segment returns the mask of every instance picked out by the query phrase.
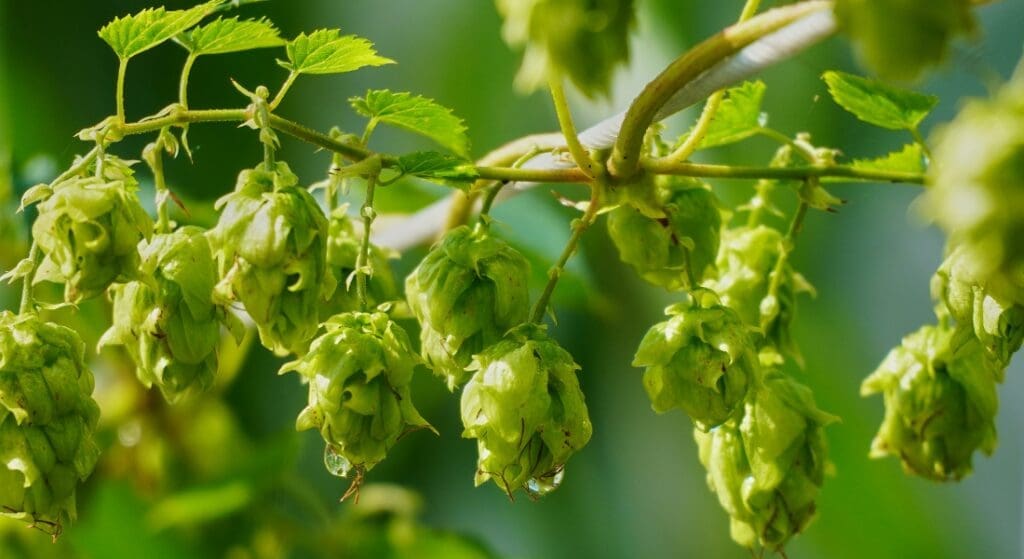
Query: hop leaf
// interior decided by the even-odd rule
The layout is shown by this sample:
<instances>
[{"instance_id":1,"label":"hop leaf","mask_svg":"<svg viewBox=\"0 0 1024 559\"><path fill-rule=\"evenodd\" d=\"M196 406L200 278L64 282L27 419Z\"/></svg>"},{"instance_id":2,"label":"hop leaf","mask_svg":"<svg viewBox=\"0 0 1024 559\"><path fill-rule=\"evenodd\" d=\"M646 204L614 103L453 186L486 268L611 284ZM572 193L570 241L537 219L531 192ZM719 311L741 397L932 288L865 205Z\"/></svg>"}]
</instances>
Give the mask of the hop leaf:
<instances>
[{"instance_id":1,"label":"hop leaf","mask_svg":"<svg viewBox=\"0 0 1024 559\"><path fill-rule=\"evenodd\" d=\"M327 263L332 273L339 283L333 294L329 296L320 310L321 321L340 313L359 310L359 303L354 285L346 280L351 277L355 270L361 243L361 234L357 232L347 212L347 206L342 206L335 209L329 219L327 249ZM389 260L397 255L380 247L370 244L369 262L372 273L367 281L367 296L369 308L400 299L399 287L392 270Z\"/></svg>"},{"instance_id":2,"label":"hop leaf","mask_svg":"<svg viewBox=\"0 0 1024 559\"><path fill-rule=\"evenodd\" d=\"M369 90L364 97L353 97L348 100L355 111L375 122L382 122L429 138L463 158L469 156L469 140L464 122L449 109L440 105L431 99L405 92L395 93L388 90Z\"/></svg>"},{"instance_id":3,"label":"hop leaf","mask_svg":"<svg viewBox=\"0 0 1024 559\"><path fill-rule=\"evenodd\" d=\"M460 157L434 152L416 152L399 157L397 169L403 174L416 177L433 182L464 188L469 186L479 178L479 174L471 161Z\"/></svg>"},{"instance_id":4,"label":"hop leaf","mask_svg":"<svg viewBox=\"0 0 1024 559\"><path fill-rule=\"evenodd\" d=\"M630 265L648 282L673 290L688 288L690 279L699 282L713 265L719 246L722 221L717 199L708 186L695 179L671 177L657 179L654 185L656 197L653 208L661 214L653 217L648 205L628 201L608 214L608 230L622 260ZM646 188L648 185L635 185L628 188Z\"/></svg>"},{"instance_id":5,"label":"hop leaf","mask_svg":"<svg viewBox=\"0 0 1024 559\"><path fill-rule=\"evenodd\" d=\"M540 496L554 490L561 482L566 461L590 441L592 427L576 374L579 367L570 355L548 336L543 326L525 324L510 331L502 340L475 356L471 367L473 375L465 387L461 399L461 413L465 437L477 440L479 459L475 482L479 485L491 480L510 496L522 487L533 496Z\"/></svg>"},{"instance_id":6,"label":"hop leaf","mask_svg":"<svg viewBox=\"0 0 1024 559\"><path fill-rule=\"evenodd\" d=\"M304 353L319 324L319 303L333 293L336 282L326 263L327 221L318 204L306 190L296 186L297 179L285 163L279 162L273 172L261 167L240 172L235 191L218 200L215 207L222 211L217 226L208 233L218 264L220 280L217 291L223 299L241 301L257 326L263 345L277 354Z\"/></svg>"},{"instance_id":7,"label":"hop leaf","mask_svg":"<svg viewBox=\"0 0 1024 559\"><path fill-rule=\"evenodd\" d=\"M903 339L901 346L892 350L874 373L865 380L861 388L862 395L881 393L885 401L885 418L872 444L871 457L878 458L892 455L900 458L906 471L937 481L958 480L971 472L973 452L980 449L990 455L996 447L995 415L998 405L996 386L1004 370L988 353L968 329L954 329L943 326L926 326Z\"/></svg>"},{"instance_id":8,"label":"hop leaf","mask_svg":"<svg viewBox=\"0 0 1024 559\"><path fill-rule=\"evenodd\" d=\"M742 419L733 419L710 431L695 429L700 461L708 471L708 484L730 517L731 536L739 544L749 548L759 546L779 551L791 537L801 532L814 517L817 497L829 467L824 427L837 419L818 409L808 388L777 372L769 372L761 385L754 389L744 408Z\"/></svg>"},{"instance_id":9,"label":"hop leaf","mask_svg":"<svg viewBox=\"0 0 1024 559\"><path fill-rule=\"evenodd\" d=\"M321 29L308 34L302 33L286 45L288 61L278 61L281 66L296 74L330 74L351 72L367 66L378 66L395 63L394 61L378 55L370 41L353 35L341 36L338 29Z\"/></svg>"},{"instance_id":10,"label":"hop leaf","mask_svg":"<svg viewBox=\"0 0 1024 559\"><path fill-rule=\"evenodd\" d=\"M77 333L60 325L44 322L35 314L17 315L4 310L0 314L0 513L50 528L57 535L62 525L75 518L75 496L77 485L91 474L100 453L93 436L100 409L91 396L94 385L93 375L84 363L84 345Z\"/></svg>"},{"instance_id":11,"label":"hop leaf","mask_svg":"<svg viewBox=\"0 0 1024 559\"><path fill-rule=\"evenodd\" d=\"M492 236L486 228L462 226L452 230L433 248L406 280L406 294L411 310L421 324L422 354L435 373L445 378L451 390L460 385L470 376L467 370L473 356L500 340L508 330L526 321L529 303L528 282L530 271L529 263L522 255L502 240Z\"/></svg>"},{"instance_id":12,"label":"hop leaf","mask_svg":"<svg viewBox=\"0 0 1024 559\"><path fill-rule=\"evenodd\" d=\"M978 284L1012 304L1024 305L1024 229L1024 130L1024 70L989 100L970 101L955 119L939 133L931 179L933 185L923 197L923 210L946 231L953 246L960 247L962 267Z\"/></svg>"},{"instance_id":13,"label":"hop leaf","mask_svg":"<svg viewBox=\"0 0 1024 559\"><path fill-rule=\"evenodd\" d=\"M178 35L175 40L194 55L222 54L284 45L286 41L279 36L279 30L267 19L251 20L240 20L236 17L219 18L209 23Z\"/></svg>"},{"instance_id":14,"label":"hop leaf","mask_svg":"<svg viewBox=\"0 0 1024 559\"><path fill-rule=\"evenodd\" d=\"M731 144L741 141L757 133L761 126L762 115L761 108L766 89L764 82L758 80L747 82L727 90L726 95L715 114L704 137L700 143L700 149L706 149ZM679 140L684 141L688 134Z\"/></svg>"},{"instance_id":15,"label":"hop leaf","mask_svg":"<svg viewBox=\"0 0 1024 559\"><path fill-rule=\"evenodd\" d=\"M389 449L407 432L430 427L413 406L410 389L413 372L419 361L404 330L383 313L352 312L335 316L324 323L325 332L314 341L306 355L283 366L281 372L296 371L309 383L309 403L297 418L296 427L300 430L317 428L328 446L327 457L329 470L344 477L353 467L359 472L365 472L384 459Z\"/></svg>"},{"instance_id":16,"label":"hop leaf","mask_svg":"<svg viewBox=\"0 0 1024 559\"><path fill-rule=\"evenodd\" d=\"M634 0L497 0L497 6L504 19L503 34L505 41L512 46L525 46L524 59L516 79L516 85L529 92L544 84L550 75L566 74L583 93L589 96L607 93L615 66L629 59L628 36L634 21Z\"/></svg>"},{"instance_id":17,"label":"hop leaf","mask_svg":"<svg viewBox=\"0 0 1024 559\"><path fill-rule=\"evenodd\" d=\"M888 86L878 81L835 71L830 71L822 75L835 102L861 120L879 127L895 130L915 130L937 104L939 99L934 96Z\"/></svg>"},{"instance_id":18,"label":"hop leaf","mask_svg":"<svg viewBox=\"0 0 1024 559\"><path fill-rule=\"evenodd\" d=\"M39 214L32 228L34 238L44 256L35 278L35 282L46 281L65 284L65 301L72 303L101 294L112 282L130 279L137 274L139 260L137 244L152 234L152 221L141 205L136 194L138 185L127 162L108 155L103 164L104 176L73 177L54 185L52 194L38 205Z\"/></svg>"},{"instance_id":19,"label":"hop leaf","mask_svg":"<svg viewBox=\"0 0 1024 559\"><path fill-rule=\"evenodd\" d=\"M214 304L212 300L214 287L217 281L217 268L203 230L196 227L184 227L172 233L157 235L142 247L141 271L145 279L117 285L112 288L113 302L113 324L101 338L98 346L123 345L135 364L140 380L148 387L156 384L169 402L175 402L188 394L202 392L211 386L218 367L217 351L220 339L220 326L222 322L232 325L230 311Z\"/></svg>"},{"instance_id":20,"label":"hop leaf","mask_svg":"<svg viewBox=\"0 0 1024 559\"><path fill-rule=\"evenodd\" d=\"M213 12L222 4L224 0L212 0L185 10L167 10L163 7L145 9L137 13L117 18L106 25L99 32L99 36L110 45L119 58L126 60L158 45L199 23L202 19Z\"/></svg>"},{"instance_id":21,"label":"hop leaf","mask_svg":"<svg viewBox=\"0 0 1024 559\"><path fill-rule=\"evenodd\" d=\"M669 320L654 325L642 340L632 365L646 368L643 376L645 388L656 412L663 413L673 408L679 407L701 425L711 427L725 422L741 405L756 374L757 356L749 331L735 311L720 305L714 293L699 289L686 294L683 301L666 309Z\"/></svg>"}]
</instances>

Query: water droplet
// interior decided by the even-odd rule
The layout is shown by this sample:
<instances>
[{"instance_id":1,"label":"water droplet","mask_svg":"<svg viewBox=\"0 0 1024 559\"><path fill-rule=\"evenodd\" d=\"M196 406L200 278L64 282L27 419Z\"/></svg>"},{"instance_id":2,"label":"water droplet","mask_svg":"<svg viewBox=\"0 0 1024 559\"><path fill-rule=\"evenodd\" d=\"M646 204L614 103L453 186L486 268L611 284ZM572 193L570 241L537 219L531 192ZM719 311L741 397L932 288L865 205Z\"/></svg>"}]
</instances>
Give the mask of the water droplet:
<instances>
[{"instance_id":1,"label":"water droplet","mask_svg":"<svg viewBox=\"0 0 1024 559\"><path fill-rule=\"evenodd\" d=\"M326 468L332 475L343 478L347 477L352 468L351 462L339 453L337 448L333 445L328 444L325 448L324 457L324 463Z\"/></svg>"},{"instance_id":2,"label":"water droplet","mask_svg":"<svg viewBox=\"0 0 1024 559\"><path fill-rule=\"evenodd\" d=\"M527 481L526 490L531 498L538 498L549 494L560 486L564 477L564 467L559 467L552 473L543 475L537 478L532 478Z\"/></svg>"}]
</instances>

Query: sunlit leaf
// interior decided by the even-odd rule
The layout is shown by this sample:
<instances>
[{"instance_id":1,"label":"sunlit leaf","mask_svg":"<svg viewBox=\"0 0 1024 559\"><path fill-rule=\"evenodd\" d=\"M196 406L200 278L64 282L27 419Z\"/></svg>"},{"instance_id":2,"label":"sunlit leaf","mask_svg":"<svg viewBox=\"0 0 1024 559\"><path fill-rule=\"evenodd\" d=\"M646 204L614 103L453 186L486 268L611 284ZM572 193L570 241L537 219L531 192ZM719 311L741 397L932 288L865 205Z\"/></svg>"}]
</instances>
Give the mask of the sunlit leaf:
<instances>
[{"instance_id":1,"label":"sunlit leaf","mask_svg":"<svg viewBox=\"0 0 1024 559\"><path fill-rule=\"evenodd\" d=\"M464 187L475 181L479 176L472 162L464 158L436 152L416 152L408 155L401 156L398 161L398 169L402 174L421 178L433 182Z\"/></svg>"},{"instance_id":2,"label":"sunlit leaf","mask_svg":"<svg viewBox=\"0 0 1024 559\"><path fill-rule=\"evenodd\" d=\"M167 10L163 8L148 8L134 14L116 18L101 29L99 35L114 51L122 59L126 59L152 48L199 23L202 19L217 9L224 0L212 0L185 10Z\"/></svg>"},{"instance_id":3,"label":"sunlit leaf","mask_svg":"<svg viewBox=\"0 0 1024 559\"><path fill-rule=\"evenodd\" d=\"M255 20L240 20L236 17L230 18L219 18L205 25L197 27L178 36L175 40L195 55L219 54L285 45L285 40L279 36L279 32L270 21L265 19Z\"/></svg>"},{"instance_id":4,"label":"sunlit leaf","mask_svg":"<svg viewBox=\"0 0 1024 559\"><path fill-rule=\"evenodd\" d=\"M760 81L753 81L744 83L728 90L724 99L721 103L700 145L701 149L725 145L737 142L756 134L761 126L762 104L766 88L765 84Z\"/></svg>"},{"instance_id":5,"label":"sunlit leaf","mask_svg":"<svg viewBox=\"0 0 1024 559\"><path fill-rule=\"evenodd\" d=\"M280 65L293 72L303 74L326 74L350 72L368 66L378 66L394 63L394 61L378 55L371 42L366 39L353 35L342 36L338 29L321 29L308 34L301 34L286 45L288 61L279 61Z\"/></svg>"},{"instance_id":6,"label":"sunlit leaf","mask_svg":"<svg viewBox=\"0 0 1024 559\"><path fill-rule=\"evenodd\" d=\"M835 102L861 120L880 127L896 130L914 130L939 102L937 97L889 86L878 81L835 71L830 71L822 75Z\"/></svg>"},{"instance_id":7,"label":"sunlit leaf","mask_svg":"<svg viewBox=\"0 0 1024 559\"><path fill-rule=\"evenodd\" d=\"M388 90L371 90L363 97L354 97L349 100L352 106L358 113L371 119L388 124L422 135L461 156L468 157L469 141L465 124L449 109L428 98L404 92L395 93Z\"/></svg>"}]
</instances>

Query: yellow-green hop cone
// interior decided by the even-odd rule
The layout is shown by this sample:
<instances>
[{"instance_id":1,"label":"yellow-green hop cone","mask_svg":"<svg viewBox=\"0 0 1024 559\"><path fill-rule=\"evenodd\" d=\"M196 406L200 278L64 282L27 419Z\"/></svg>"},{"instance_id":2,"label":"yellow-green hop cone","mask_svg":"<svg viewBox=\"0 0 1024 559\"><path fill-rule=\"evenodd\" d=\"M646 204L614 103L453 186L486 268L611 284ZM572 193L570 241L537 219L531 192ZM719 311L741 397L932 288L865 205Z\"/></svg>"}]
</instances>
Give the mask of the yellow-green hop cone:
<instances>
[{"instance_id":1,"label":"yellow-green hop cone","mask_svg":"<svg viewBox=\"0 0 1024 559\"><path fill-rule=\"evenodd\" d=\"M762 384L753 389L744 409L742 419L733 419L708 431L695 428L700 460L708 472L708 484L730 517L731 536L739 544L749 548L762 547L773 550L780 550L791 537L801 532L815 516L817 497L829 467L824 427L837 419L817 409L810 389L779 373L769 372Z\"/></svg>"},{"instance_id":2,"label":"yellow-green hop cone","mask_svg":"<svg viewBox=\"0 0 1024 559\"><path fill-rule=\"evenodd\" d=\"M997 444L995 421L998 406L997 385L1004 370L988 353L968 329L956 329L940 326L925 326L904 338L901 346L892 350L874 373L864 380L861 390L862 395L882 393L885 403L885 416L871 447L871 456L877 459L889 455L900 458L906 471L937 481L958 480L971 472L973 453L979 449L991 455Z\"/></svg>"},{"instance_id":3,"label":"yellow-green hop cone","mask_svg":"<svg viewBox=\"0 0 1024 559\"><path fill-rule=\"evenodd\" d=\"M554 490L561 482L566 461L590 441L592 427L577 376L578 366L570 355L549 337L544 327L536 324L524 324L510 331L504 338L475 357L471 369L474 374L464 388L461 400L461 413L465 438L476 438L478 446L478 466L475 481L478 486L491 479L510 496L522 487L532 496L539 496Z\"/></svg>"},{"instance_id":4,"label":"yellow-green hop cone","mask_svg":"<svg viewBox=\"0 0 1024 559\"><path fill-rule=\"evenodd\" d=\"M1024 70L988 100L975 100L967 103L958 116L938 133L930 186L924 197L924 209L947 233L953 246L960 246L963 269L988 290L1017 305L1024 305Z\"/></svg>"},{"instance_id":5,"label":"yellow-green hop cone","mask_svg":"<svg viewBox=\"0 0 1024 559\"><path fill-rule=\"evenodd\" d=\"M649 200L627 201L608 214L608 230L622 260L634 268L641 277L650 283L672 290L681 290L689 287L689 276L700 282L714 265L720 242L722 219L717 199L707 185L695 179L675 177L659 177L652 184L656 194L655 208L659 211L654 216ZM636 185L642 189L648 185Z\"/></svg>"},{"instance_id":6,"label":"yellow-green hop cone","mask_svg":"<svg viewBox=\"0 0 1024 559\"><path fill-rule=\"evenodd\" d=\"M466 370L474 355L500 340L508 330L525 322L529 312L529 296L528 291L529 263L521 254L501 239L491 235L486 227L461 226L452 230L430 251L406 280L406 295L411 309L421 325L421 351L429 366L439 375L446 379L451 390L463 383L471 376Z\"/></svg>"},{"instance_id":7,"label":"yellow-green hop cone","mask_svg":"<svg viewBox=\"0 0 1024 559\"><path fill-rule=\"evenodd\" d=\"M1019 350L1024 340L1024 305L1011 303L1001 294L985 288L972 273L970 262L962 247L958 247L950 254L932 279L932 294L941 306L940 310L955 319L958 324L972 328L975 335L982 344L998 362L1007 365L1015 352Z\"/></svg>"},{"instance_id":8,"label":"yellow-green hop cone","mask_svg":"<svg viewBox=\"0 0 1024 559\"><path fill-rule=\"evenodd\" d=\"M84 345L77 333L65 327L44 321L34 314L17 315L3 310L0 314L0 513L22 519L55 534L59 533L62 525L75 518L75 494L77 485L91 474L100 453L93 436L100 409L91 396L94 385L93 375L84 363Z\"/></svg>"},{"instance_id":9,"label":"yellow-green hop cone","mask_svg":"<svg viewBox=\"0 0 1024 559\"><path fill-rule=\"evenodd\" d=\"M665 309L670 320L653 325L642 340L632 365L646 368L643 377L644 386L656 412L663 413L678 406L706 429L728 420L741 405L757 373L757 357L750 331L733 309L722 306L713 292L699 289L686 294L684 300Z\"/></svg>"},{"instance_id":10,"label":"yellow-green hop cone","mask_svg":"<svg viewBox=\"0 0 1024 559\"><path fill-rule=\"evenodd\" d=\"M100 294L113 282L136 277L139 259L137 249L138 242L152 234L152 220L142 207L136 194L138 184L128 163L113 156L105 156L102 176L76 176L54 185L50 194L38 206L39 214L32 228L33 237L44 257L35 276L35 282L46 281L65 284L65 301L74 303Z\"/></svg>"},{"instance_id":11,"label":"yellow-green hop cone","mask_svg":"<svg viewBox=\"0 0 1024 559\"><path fill-rule=\"evenodd\" d=\"M296 371L308 382L309 390L308 406L299 414L296 425L298 430L318 429L328 446L324 461L333 474L345 477L353 468L360 475L384 459L389 449L405 434L413 430L430 427L414 407L410 392L410 384L414 370L420 362L405 331L384 313L351 312L335 316L324 323L325 332L314 340L306 355L283 366L281 372Z\"/></svg>"},{"instance_id":12,"label":"yellow-green hop cone","mask_svg":"<svg viewBox=\"0 0 1024 559\"><path fill-rule=\"evenodd\" d=\"M789 331L796 311L796 296L801 293L813 293L814 289L787 261L779 268L778 263L784 249L784 237L777 229L759 225L754 227L742 227L724 230L721 249L717 259L717 276L703 284L718 294L723 304L735 310L746 323L761 330L766 343L779 351L800 361L800 353ZM773 279L776 273L781 274L775 294L770 293Z\"/></svg>"},{"instance_id":13,"label":"yellow-green hop cone","mask_svg":"<svg viewBox=\"0 0 1024 559\"><path fill-rule=\"evenodd\" d=\"M113 324L101 338L98 346L122 345L136 365L138 378L148 387L156 384L167 401L174 402L192 393L199 393L210 387L217 372L221 323L238 327L237 319L225 308L214 304L212 297L217 278L217 269L204 231L197 227L183 227L171 233L156 235L141 247L141 279L112 287L113 309Z\"/></svg>"},{"instance_id":14,"label":"yellow-green hop cone","mask_svg":"<svg viewBox=\"0 0 1024 559\"><path fill-rule=\"evenodd\" d=\"M335 209L329 219L327 249L327 263L338 284L337 288L327 299L320 311L322 321L336 314L359 310L360 306L356 291L354 274L361 244L361 235L354 226L351 218L347 213L347 206L342 206ZM373 308L381 304L401 299L399 286L388 261L395 256L389 251L375 245L370 244L369 263L372 273L367 282L367 299L368 307Z\"/></svg>"},{"instance_id":15,"label":"yellow-green hop cone","mask_svg":"<svg viewBox=\"0 0 1024 559\"><path fill-rule=\"evenodd\" d=\"M273 173L261 168L241 171L235 191L217 200L216 207L222 212L217 226L207 234L218 262L220 281L216 290L222 299L241 301L257 326L262 344L277 354L304 353L318 330L320 303L333 293L336 282L326 263L327 221L316 201L305 189L297 187L297 179L284 162L278 162Z\"/></svg>"}]
</instances>

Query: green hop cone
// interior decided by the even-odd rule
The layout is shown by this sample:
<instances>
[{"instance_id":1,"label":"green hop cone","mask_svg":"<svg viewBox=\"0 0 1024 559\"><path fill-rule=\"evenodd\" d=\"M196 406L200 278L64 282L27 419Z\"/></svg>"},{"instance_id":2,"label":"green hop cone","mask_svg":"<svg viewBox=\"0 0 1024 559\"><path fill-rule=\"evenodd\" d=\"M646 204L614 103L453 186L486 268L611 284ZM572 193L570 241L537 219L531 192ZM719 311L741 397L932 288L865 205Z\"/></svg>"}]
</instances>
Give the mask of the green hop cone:
<instances>
[{"instance_id":1,"label":"green hop cone","mask_svg":"<svg viewBox=\"0 0 1024 559\"><path fill-rule=\"evenodd\" d=\"M361 244L361 234L357 233L351 218L347 213L347 205L335 208L329 219L327 249L327 263L333 275L339 283L338 287L321 308L320 317L324 320L333 315L345 312L359 310L359 302L357 296L354 275ZM392 252L371 244L369 255L369 263L372 273L367 282L367 302L371 309L381 304L400 299L399 287L391 268L389 260L394 257Z\"/></svg>"},{"instance_id":2,"label":"green hop cone","mask_svg":"<svg viewBox=\"0 0 1024 559\"><path fill-rule=\"evenodd\" d=\"M411 309L421 325L421 351L429 366L439 375L445 378L451 390L464 383L470 375L466 370L475 355L500 340L508 330L527 321L529 306L528 281L530 271L528 261L517 251L501 239L492 236L486 227L461 226L450 231L426 256L406 280L406 294Z\"/></svg>"},{"instance_id":3,"label":"green hop cone","mask_svg":"<svg viewBox=\"0 0 1024 559\"><path fill-rule=\"evenodd\" d=\"M991 455L997 444L995 418L998 406L997 385L1004 370L987 352L969 330L937 326L925 326L904 338L901 346L892 350L874 373L864 380L861 390L862 395L882 394L885 402L885 416L871 447L871 457L879 458L891 455L900 458L906 471L937 481L957 480L971 472L973 453L979 449Z\"/></svg>"},{"instance_id":4,"label":"green hop cone","mask_svg":"<svg viewBox=\"0 0 1024 559\"><path fill-rule=\"evenodd\" d=\"M797 294L802 293L814 293L813 286L786 261L779 267L779 261L784 249L783 235L775 228L760 225L725 230L717 262L718 275L703 285L718 293L723 304L735 310L747 324L761 329L767 344L775 349L800 361L800 354L789 330L796 311ZM777 281L775 293L771 293L773 281Z\"/></svg>"},{"instance_id":5,"label":"green hop cone","mask_svg":"<svg viewBox=\"0 0 1024 559\"><path fill-rule=\"evenodd\" d=\"M700 289L686 294L684 300L665 309L669 320L654 325L644 337L633 361L633 366L646 368L642 379L654 410L659 413L678 407L704 427L715 426L727 420L741 405L756 374L757 357L748 328L733 309L722 306L713 292Z\"/></svg>"},{"instance_id":6,"label":"green hop cone","mask_svg":"<svg viewBox=\"0 0 1024 559\"><path fill-rule=\"evenodd\" d=\"M308 354L283 366L281 372L296 371L309 383L308 405L299 415L296 424L298 430L318 429L327 444L325 462L331 473L345 477L353 468L360 475L384 459L389 449L405 434L413 430L430 427L414 407L409 389L414 370L420 362L405 331L384 313L351 312L335 316L324 323L325 332L313 341Z\"/></svg>"},{"instance_id":7,"label":"green hop cone","mask_svg":"<svg viewBox=\"0 0 1024 559\"><path fill-rule=\"evenodd\" d=\"M92 438L99 415L99 408L91 396L95 380L84 362L84 344L76 332L56 324L45 322L34 314L15 315L4 310L0 314L0 465L0 513L26 520L57 535L63 524L75 518L75 495L77 485L91 474L100 451Z\"/></svg>"},{"instance_id":8,"label":"green hop cone","mask_svg":"<svg viewBox=\"0 0 1024 559\"><path fill-rule=\"evenodd\" d=\"M478 466L475 481L478 486L491 479L510 496L522 487L532 496L541 496L557 488L563 478L564 466L569 457L586 445L592 434L592 427L577 376L578 366L570 355L549 337L544 327L534 324L524 324L512 330L500 341L476 355L470 368L474 374L464 388L461 400L461 413L465 437L476 439L478 446Z\"/></svg>"},{"instance_id":9,"label":"green hop cone","mask_svg":"<svg viewBox=\"0 0 1024 559\"><path fill-rule=\"evenodd\" d=\"M706 184L691 178L665 177L648 184L637 184L635 188L654 187L656 196L654 206L658 213L653 216L649 201L627 201L608 214L608 230L622 260L634 268L641 277L650 283L672 290L682 290L689 286L690 277L699 283L714 265L719 248L722 220L717 198Z\"/></svg>"},{"instance_id":10,"label":"green hop cone","mask_svg":"<svg viewBox=\"0 0 1024 559\"><path fill-rule=\"evenodd\" d=\"M695 429L700 461L708 471L708 484L730 517L731 536L739 544L749 548L758 546L779 551L791 537L801 532L814 517L817 497L829 467L824 426L836 421L835 417L818 409L809 388L777 372L769 372L761 385L753 389L745 405L742 419L734 419L709 430Z\"/></svg>"},{"instance_id":11,"label":"green hop cone","mask_svg":"<svg viewBox=\"0 0 1024 559\"><path fill-rule=\"evenodd\" d=\"M113 324L101 338L98 346L123 345L135 364L140 380L148 387L156 384L168 402L175 402L188 394L202 392L211 386L218 367L217 351L220 341L220 327L222 323L236 329L241 326L226 308L213 304L212 297L217 278L217 268L204 231L197 227L183 227L172 233L156 235L141 247L141 276L146 279L117 285L112 288L113 302Z\"/></svg>"},{"instance_id":12,"label":"green hop cone","mask_svg":"<svg viewBox=\"0 0 1024 559\"><path fill-rule=\"evenodd\" d=\"M1024 305L1024 174L1024 69L989 100L975 100L967 103L958 116L938 133L930 186L923 199L925 212L947 232L951 243L962 251L960 267L988 290L1017 305Z\"/></svg>"},{"instance_id":13,"label":"green hop cone","mask_svg":"<svg viewBox=\"0 0 1024 559\"><path fill-rule=\"evenodd\" d=\"M971 266L961 246L952 251L932 279L933 298L940 302L944 311L954 318L958 324L971 327L976 337L998 362L1007 365L1015 352L1019 350L1024 340L1024 305L1012 304L999 294L983 287L971 273Z\"/></svg>"},{"instance_id":14,"label":"green hop cone","mask_svg":"<svg viewBox=\"0 0 1024 559\"><path fill-rule=\"evenodd\" d=\"M138 184L127 162L110 155L104 157L103 176L75 176L54 185L51 192L38 206L38 216L32 227L33 238L44 256L35 277L35 282L48 281L65 284L65 301L73 303L101 294L111 283L136 277L139 259L137 249L138 242L152 234L152 220L142 207L136 194Z\"/></svg>"},{"instance_id":15,"label":"green hop cone","mask_svg":"<svg viewBox=\"0 0 1024 559\"><path fill-rule=\"evenodd\" d=\"M217 226L207 234L218 262L221 279L216 291L221 299L241 301L257 326L262 344L277 354L304 353L318 330L320 303L334 291L336 282L326 263L327 221L314 198L304 189L297 187L297 179L284 162L278 162L273 173L261 168L241 171L235 191L218 200L215 207L222 212Z\"/></svg>"}]
</instances>

